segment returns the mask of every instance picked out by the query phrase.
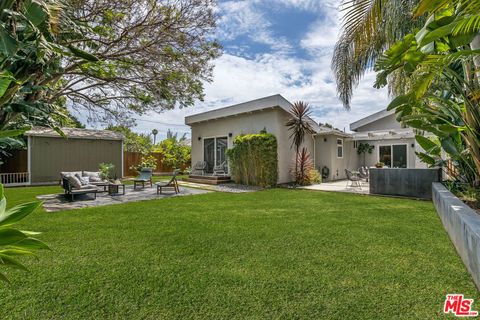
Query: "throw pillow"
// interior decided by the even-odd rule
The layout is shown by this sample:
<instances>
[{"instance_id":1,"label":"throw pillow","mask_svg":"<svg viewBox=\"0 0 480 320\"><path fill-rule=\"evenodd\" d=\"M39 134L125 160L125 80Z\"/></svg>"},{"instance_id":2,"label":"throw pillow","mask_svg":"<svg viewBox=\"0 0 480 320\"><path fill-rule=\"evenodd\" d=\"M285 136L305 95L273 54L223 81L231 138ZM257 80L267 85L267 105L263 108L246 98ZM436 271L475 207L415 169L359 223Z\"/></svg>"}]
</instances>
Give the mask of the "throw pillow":
<instances>
[{"instance_id":1,"label":"throw pillow","mask_svg":"<svg viewBox=\"0 0 480 320\"><path fill-rule=\"evenodd\" d=\"M72 175L67 175L66 177L68 180L71 186L71 187L79 189L82 185L80 181L76 176Z\"/></svg>"},{"instance_id":2,"label":"throw pillow","mask_svg":"<svg viewBox=\"0 0 480 320\"><path fill-rule=\"evenodd\" d=\"M76 174L75 176L80 180L82 186L88 185L90 181L89 177L88 176L84 177L80 175Z\"/></svg>"}]
</instances>

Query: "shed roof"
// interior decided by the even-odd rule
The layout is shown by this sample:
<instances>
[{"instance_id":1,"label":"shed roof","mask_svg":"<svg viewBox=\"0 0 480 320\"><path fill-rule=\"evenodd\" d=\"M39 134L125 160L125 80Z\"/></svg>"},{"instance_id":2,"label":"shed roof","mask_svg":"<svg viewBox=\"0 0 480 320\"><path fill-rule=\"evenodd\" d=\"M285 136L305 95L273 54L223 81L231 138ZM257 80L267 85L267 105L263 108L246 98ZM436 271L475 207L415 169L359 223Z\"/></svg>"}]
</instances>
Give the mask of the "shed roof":
<instances>
[{"instance_id":1,"label":"shed roof","mask_svg":"<svg viewBox=\"0 0 480 320\"><path fill-rule=\"evenodd\" d=\"M185 124L190 125L199 122L234 116L239 114L248 113L279 107L285 111L290 112L292 105L289 101L279 94L269 96L225 107L200 113L185 117ZM330 131L331 130L319 125L312 118L310 118L312 126L316 132Z\"/></svg>"},{"instance_id":2,"label":"shed roof","mask_svg":"<svg viewBox=\"0 0 480 320\"><path fill-rule=\"evenodd\" d=\"M106 130L85 129L77 128L61 128L64 134L69 138L85 139L98 140L124 140L123 134L117 132ZM48 137L59 138L62 136L54 130L50 128L44 127L35 127L25 133L29 136Z\"/></svg>"}]
</instances>

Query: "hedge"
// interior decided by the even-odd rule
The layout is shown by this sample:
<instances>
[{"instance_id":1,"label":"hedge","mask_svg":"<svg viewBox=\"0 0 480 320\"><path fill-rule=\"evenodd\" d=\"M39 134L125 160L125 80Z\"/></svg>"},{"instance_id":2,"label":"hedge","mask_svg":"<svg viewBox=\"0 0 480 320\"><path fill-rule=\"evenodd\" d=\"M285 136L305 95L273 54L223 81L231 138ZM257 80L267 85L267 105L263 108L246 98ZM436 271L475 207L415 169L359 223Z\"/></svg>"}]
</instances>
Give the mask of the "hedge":
<instances>
[{"instance_id":1,"label":"hedge","mask_svg":"<svg viewBox=\"0 0 480 320\"><path fill-rule=\"evenodd\" d=\"M267 133L260 133L256 134L250 134L237 136L234 140L232 149L227 150L227 154L230 166L232 179L237 183L249 185L264 186L273 186L277 184L278 170L277 147L277 141L274 135Z\"/></svg>"}]
</instances>

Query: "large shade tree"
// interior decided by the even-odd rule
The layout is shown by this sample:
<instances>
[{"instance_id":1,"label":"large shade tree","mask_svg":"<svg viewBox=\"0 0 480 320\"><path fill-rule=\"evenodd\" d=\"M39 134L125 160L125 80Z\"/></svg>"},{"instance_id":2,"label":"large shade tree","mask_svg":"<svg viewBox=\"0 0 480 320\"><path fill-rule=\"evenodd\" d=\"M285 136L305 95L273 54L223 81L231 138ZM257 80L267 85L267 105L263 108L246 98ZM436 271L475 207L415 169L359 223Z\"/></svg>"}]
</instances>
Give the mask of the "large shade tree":
<instances>
[{"instance_id":1,"label":"large shade tree","mask_svg":"<svg viewBox=\"0 0 480 320\"><path fill-rule=\"evenodd\" d=\"M143 113L193 105L194 101L203 98L203 82L211 80L211 61L219 55L219 45L212 39L211 34L215 24L213 1L207 0L107 0L10 0L0 2L0 32L2 40L0 44L0 125L13 122L20 114L52 120L50 116L58 111L56 107L59 100L64 99L70 107L88 112L91 119L115 118L119 120L126 119L133 113Z\"/></svg>"}]
</instances>

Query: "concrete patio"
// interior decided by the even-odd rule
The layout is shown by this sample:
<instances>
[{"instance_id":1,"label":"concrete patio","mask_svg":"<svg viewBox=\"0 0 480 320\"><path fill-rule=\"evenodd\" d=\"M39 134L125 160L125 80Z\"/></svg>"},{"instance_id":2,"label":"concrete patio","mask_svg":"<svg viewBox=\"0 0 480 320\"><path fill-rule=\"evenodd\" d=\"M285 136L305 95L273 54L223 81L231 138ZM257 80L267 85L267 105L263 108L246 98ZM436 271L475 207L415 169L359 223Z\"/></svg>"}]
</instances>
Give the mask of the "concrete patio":
<instances>
[{"instance_id":1,"label":"concrete patio","mask_svg":"<svg viewBox=\"0 0 480 320\"><path fill-rule=\"evenodd\" d=\"M78 195L75 197L75 201L71 201L62 193L37 196L38 199L43 201L43 206L46 212L53 212L100 206L147 200L160 199L178 196L184 196L208 193L212 191L194 188L180 187L180 193L176 195L173 191L165 190L163 194L157 195L156 187L147 187L143 189L134 190L132 185L126 185L125 190L125 195L110 195L106 192L98 192L96 199L93 199L93 194L82 195ZM60 187L58 192L61 192Z\"/></svg>"},{"instance_id":2,"label":"concrete patio","mask_svg":"<svg viewBox=\"0 0 480 320\"><path fill-rule=\"evenodd\" d=\"M304 189L321 191L340 192L350 193L363 194L369 194L369 182L361 182L361 188L356 186L352 186L350 181L347 188L347 180L340 180L338 181L325 182L309 186L301 187Z\"/></svg>"}]
</instances>

